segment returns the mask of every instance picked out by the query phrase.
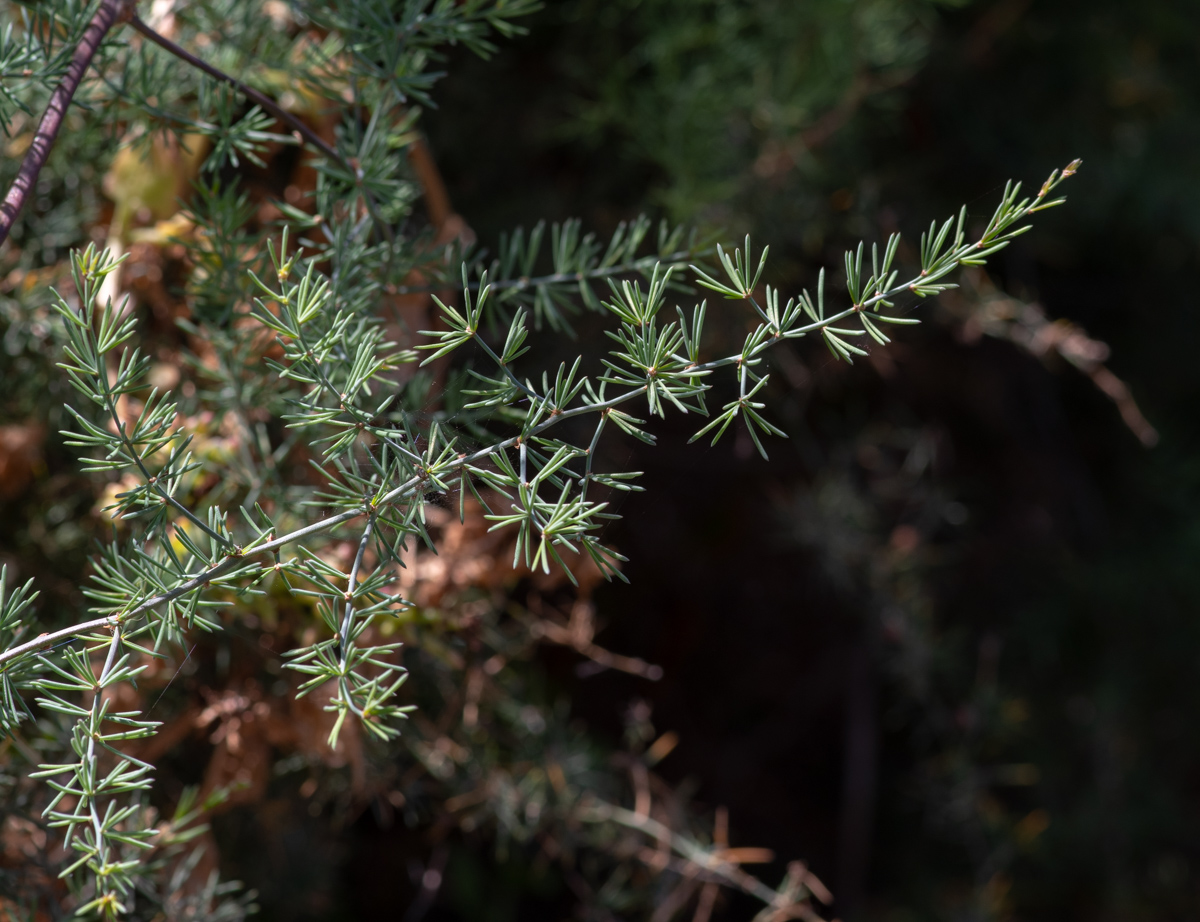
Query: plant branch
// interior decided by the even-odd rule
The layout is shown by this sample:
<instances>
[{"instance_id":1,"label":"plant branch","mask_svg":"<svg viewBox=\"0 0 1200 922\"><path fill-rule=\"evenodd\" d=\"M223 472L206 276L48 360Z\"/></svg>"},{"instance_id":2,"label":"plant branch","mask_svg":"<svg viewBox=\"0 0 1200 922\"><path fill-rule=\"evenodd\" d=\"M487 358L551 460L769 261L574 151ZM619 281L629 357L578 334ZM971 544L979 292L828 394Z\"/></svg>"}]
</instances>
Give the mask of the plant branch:
<instances>
[{"instance_id":1,"label":"plant branch","mask_svg":"<svg viewBox=\"0 0 1200 922\"><path fill-rule=\"evenodd\" d=\"M168 52L219 81L231 86L275 117L289 126L307 142L328 157L338 162L353 174L361 177L361 173L353 168L337 150L326 142L299 118L285 110L269 97L195 56L149 26L135 14L130 21L130 25L141 34Z\"/></svg>"},{"instance_id":2,"label":"plant branch","mask_svg":"<svg viewBox=\"0 0 1200 922\"><path fill-rule=\"evenodd\" d=\"M352 509L319 521L263 544L236 551L219 563L193 576L174 588L144 601L128 612L87 621L38 638L0 653L0 665L59 640L85 633L103 627L127 623L150 609L204 586L243 563L246 555L271 552L310 535L322 533L373 510L368 506L363 509ZM738 355L693 366L689 371L699 373L734 364L740 364L756 356L783 338L792 338L826 327L875 303L910 290L916 281L897 286L854 306L810 324L767 339L748 356ZM553 415L531 429L526 437L535 436L568 419L594 412L603 412L646 393L651 385L645 384L603 401L584 404ZM521 443L522 436L512 436L457 460L456 467L462 471L496 453ZM388 505L399 501L423 488L425 476L413 478L384 495L376 505ZM325 386L333 387L326 379Z\"/></svg>"},{"instance_id":3,"label":"plant branch","mask_svg":"<svg viewBox=\"0 0 1200 922\"><path fill-rule=\"evenodd\" d=\"M114 622L112 616L106 616L77 624L52 632L42 633L32 640L5 651L0 656L0 664L40 649L54 644L58 641L66 639L95 630L112 626Z\"/></svg>"},{"instance_id":4,"label":"plant branch","mask_svg":"<svg viewBox=\"0 0 1200 922\"><path fill-rule=\"evenodd\" d=\"M372 532L375 518L371 517L368 522L360 541L348 580L343 621L340 632L342 648L340 658L341 666L345 668L349 633L352 626L352 619L354 611L353 598L359 572Z\"/></svg>"},{"instance_id":5,"label":"plant branch","mask_svg":"<svg viewBox=\"0 0 1200 922\"><path fill-rule=\"evenodd\" d=\"M98 729L103 715L103 696L102 689L111 671L122 636L120 626L113 627L112 639L109 644L106 659L97 682L92 703L92 711L91 718L93 730ZM97 845L99 847L104 838L102 825L95 796L88 796L88 805ZM89 738L85 762L94 766L96 758L96 736L94 732Z\"/></svg>"},{"instance_id":6,"label":"plant branch","mask_svg":"<svg viewBox=\"0 0 1200 922\"><path fill-rule=\"evenodd\" d=\"M0 245L6 239L53 147L69 106L88 67L106 35L118 21L130 13L131 7L127 0L101 0L100 5L76 47L70 63L61 81L54 91L23 160L17 176L0 206Z\"/></svg>"},{"instance_id":7,"label":"plant branch","mask_svg":"<svg viewBox=\"0 0 1200 922\"><path fill-rule=\"evenodd\" d=\"M146 600L127 612L93 619L46 634L0 653L0 666L59 641L117 624L125 624L149 610L202 587L244 563L246 556L272 552L309 536L325 532L367 513L368 509L352 509L318 521L258 546L244 548L204 571L194 575L172 589ZM530 435L538 434L563 420L590 412L601 412L644 393L646 387L639 387L600 403L580 406L551 417L530 431ZM376 505L388 505L399 501L423 488L425 477L414 477L384 495ZM456 466L461 469L485 459L496 452L517 444L520 438L515 436L481 449L459 460Z\"/></svg>"},{"instance_id":8,"label":"plant branch","mask_svg":"<svg viewBox=\"0 0 1200 922\"><path fill-rule=\"evenodd\" d=\"M173 507L197 527L217 542L231 548L233 544L230 539L218 533L166 490L147 468L141 454L126 430L126 422L121 419L116 401L106 376L101 374L96 377L101 386L104 397L105 405L119 437L129 457L132 458L149 487L165 502ZM89 337L95 342L95 333L89 333Z\"/></svg>"},{"instance_id":9,"label":"plant branch","mask_svg":"<svg viewBox=\"0 0 1200 922\"><path fill-rule=\"evenodd\" d=\"M287 125L306 142L326 156L341 165L355 180L362 192L372 218L389 242L393 242L393 234L390 227L378 212L377 204L369 190L363 186L364 175L362 169L342 155L337 149L325 141L301 119L286 110L268 96L197 57L155 30L134 14L130 20L130 25L145 37L168 52L219 81L231 86L251 101Z\"/></svg>"},{"instance_id":10,"label":"plant branch","mask_svg":"<svg viewBox=\"0 0 1200 922\"><path fill-rule=\"evenodd\" d=\"M378 506L394 504L423 489L429 473L423 466L416 476L390 490L376 501L364 502L363 507L349 509L262 544L232 550L224 560L189 578L175 588L143 601L128 611L89 621L35 639L0 654L0 665L62 638L70 637L104 626L122 625L158 605L202 587L244 563L246 556L270 552L308 536L324 532L364 514L373 517ZM957 246L937 260L938 266L925 270L911 281L882 291L828 317L822 317L805 326L785 330L775 321L766 324L770 336L744 354L687 366L685 373L702 374L717 368L736 364L742 367L777 342L829 327L836 322L906 292L911 292L923 297L944 287L933 283L948 272L951 265L960 265L976 252L995 243L997 236L1018 220L1057 203L1041 204L1055 184L1053 174L1032 202L1007 215L1002 206L978 242ZM557 412L522 435L507 438L456 459L453 467L464 474L475 464L573 417L607 410L650 391L653 382L647 382L611 398ZM1079 165L1076 161L1063 171L1061 178L1072 175ZM750 285L742 298L753 301ZM366 534L360 551L365 548ZM331 386L326 378L323 386Z\"/></svg>"},{"instance_id":11,"label":"plant branch","mask_svg":"<svg viewBox=\"0 0 1200 922\"><path fill-rule=\"evenodd\" d=\"M606 802L594 800L587 804L581 816L585 821L599 822L610 821L644 833L670 848L689 862L773 908L785 908L780 904L781 894L721 856L720 851L711 851L688 838L678 834L664 824L648 816Z\"/></svg>"},{"instance_id":12,"label":"plant branch","mask_svg":"<svg viewBox=\"0 0 1200 922\"><path fill-rule=\"evenodd\" d=\"M569 273L556 273L540 276L488 281L488 287L494 290L514 289L519 290L532 289L544 285L595 280L606 278L637 270L639 263L646 263L644 258L633 262ZM386 287L387 293L399 295L436 293L446 287L442 285L390 286ZM656 259L664 265L682 265L705 252L678 251ZM471 281L464 287L475 292L481 287L479 281Z\"/></svg>"},{"instance_id":13,"label":"plant branch","mask_svg":"<svg viewBox=\"0 0 1200 922\"><path fill-rule=\"evenodd\" d=\"M536 402L539 398L528 386L521 382L511 370L508 363L504 362L476 331L474 337L476 341L505 374L512 383L532 401Z\"/></svg>"},{"instance_id":14,"label":"plant branch","mask_svg":"<svg viewBox=\"0 0 1200 922\"><path fill-rule=\"evenodd\" d=\"M338 635L338 663L341 673L338 677L338 686L346 706L360 718L364 718L364 712L356 707L346 674L349 669L349 658L351 650L351 629L353 625L354 605L354 593L357 583L359 571L367 548L369 544L374 524L374 516L370 516L359 544L347 582L344 615Z\"/></svg>"},{"instance_id":15,"label":"plant branch","mask_svg":"<svg viewBox=\"0 0 1200 922\"><path fill-rule=\"evenodd\" d=\"M241 554L232 556L194 576L172 589L146 600L127 612L89 620L54 632L41 635L33 640L0 653L0 666L13 659L57 641L98 629L128 622L160 604L171 601L193 590L200 588L235 568L247 554L268 553L312 535L324 532L364 514L364 510L349 510L338 515L326 518L256 547L244 549ZM389 493L383 500L391 502L414 491L421 482L420 478L414 478Z\"/></svg>"}]
</instances>

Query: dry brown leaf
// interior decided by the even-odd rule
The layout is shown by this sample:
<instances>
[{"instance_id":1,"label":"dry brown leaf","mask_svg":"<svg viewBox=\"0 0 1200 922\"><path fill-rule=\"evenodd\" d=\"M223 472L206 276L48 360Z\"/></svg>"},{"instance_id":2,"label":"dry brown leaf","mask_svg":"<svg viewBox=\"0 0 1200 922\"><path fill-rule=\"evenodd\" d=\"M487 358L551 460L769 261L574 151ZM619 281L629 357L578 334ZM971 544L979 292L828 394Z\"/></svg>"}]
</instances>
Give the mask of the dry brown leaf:
<instances>
[{"instance_id":1,"label":"dry brown leaf","mask_svg":"<svg viewBox=\"0 0 1200 922\"><path fill-rule=\"evenodd\" d=\"M22 493L32 480L35 472L41 463L41 450L45 437L45 429L34 422L0 427L0 499L11 499Z\"/></svg>"}]
</instances>

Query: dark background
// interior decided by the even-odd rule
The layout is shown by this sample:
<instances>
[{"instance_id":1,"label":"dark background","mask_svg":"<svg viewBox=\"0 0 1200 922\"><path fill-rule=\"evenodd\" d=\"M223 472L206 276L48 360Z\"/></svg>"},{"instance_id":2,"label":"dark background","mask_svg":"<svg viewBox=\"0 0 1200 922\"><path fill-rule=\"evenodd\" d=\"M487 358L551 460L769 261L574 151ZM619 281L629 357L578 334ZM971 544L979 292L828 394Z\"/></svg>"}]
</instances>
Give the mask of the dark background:
<instances>
[{"instance_id":1,"label":"dark background","mask_svg":"<svg viewBox=\"0 0 1200 922\"><path fill-rule=\"evenodd\" d=\"M718 224L772 246L771 282L790 292L841 261L841 248L899 227L910 238L966 201L974 220L985 219L1009 176L1035 187L1050 170L1081 156L1084 169L1063 188L1071 203L1044 216L991 270L1000 289L1077 323L1113 348L1109 367L1127 382L1162 441L1144 449L1090 380L1064 363L1040 362L1007 341L965 339L935 307L926 326L902 329L891 359L839 367L816 342L795 351L791 375L779 367L770 405L793 437L759 461L744 437L686 447L690 420L668 424L656 449L625 445L649 492L626 500L613 540L630 558L631 583L601 594L602 644L664 665L667 678L655 685L612 674L582 679L552 656L546 666L596 732L618 738L622 708L638 695L652 701L656 726L679 731L683 743L661 768L673 780L695 779L700 803L730 806L735 845L763 845L808 861L837 891L842 911L882 918L1192 918L1198 901L1197 624L1196 293L1200 6L1183 0L1004 0L922 10L928 42L910 76L868 96L796 165L765 178L753 168L764 141L738 134L737 99L672 96L689 72L629 64L644 44L687 25L634 4L554 4L488 64L455 56L424 122L456 207L485 242L512 225L577 214L601 233L641 209ZM699 40L694 53L772 65L806 54L811 34L789 34L778 4L724 4L763 16L765 28ZM724 186L690 183L695 165L646 140L682 121L670 105L696 107L696 159L708 156ZM717 202L688 198L704 188L724 190Z\"/></svg>"}]
</instances>

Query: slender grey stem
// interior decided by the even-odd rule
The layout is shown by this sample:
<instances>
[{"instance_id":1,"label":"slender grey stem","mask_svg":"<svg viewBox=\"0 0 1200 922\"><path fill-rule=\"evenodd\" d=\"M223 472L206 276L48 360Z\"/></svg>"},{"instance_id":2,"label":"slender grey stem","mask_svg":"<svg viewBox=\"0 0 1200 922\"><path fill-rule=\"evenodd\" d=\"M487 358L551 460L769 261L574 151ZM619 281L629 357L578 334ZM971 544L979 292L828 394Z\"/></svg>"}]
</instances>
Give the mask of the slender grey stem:
<instances>
[{"instance_id":1,"label":"slender grey stem","mask_svg":"<svg viewBox=\"0 0 1200 922\"><path fill-rule=\"evenodd\" d=\"M382 439L399 454L406 457L419 466L422 462L421 456L394 441L385 430L371 425L371 418L367 415L358 411L352 403L341 401L341 395L325 373L321 365L314 359L311 363L320 380L320 384L343 403L343 410L351 416L354 421L368 427L373 435ZM297 341L306 352L313 351L302 332Z\"/></svg>"},{"instance_id":2,"label":"slender grey stem","mask_svg":"<svg viewBox=\"0 0 1200 922\"><path fill-rule=\"evenodd\" d=\"M113 627L113 633L106 659L96 686L92 707L91 728L86 757L86 762L91 765L95 765L95 752L97 736L100 730L103 690L103 685L111 671L121 639L121 630L119 625ZM89 807L98 850L104 841L101 822L95 797L85 794L89 801Z\"/></svg>"},{"instance_id":3,"label":"slender grey stem","mask_svg":"<svg viewBox=\"0 0 1200 922\"><path fill-rule=\"evenodd\" d=\"M70 63L61 81L54 91L23 160L17 176L0 206L0 245L6 239L26 199L35 185L39 174L53 147L69 106L80 83L103 39L120 18L128 0L101 0L100 5L76 47Z\"/></svg>"},{"instance_id":4,"label":"slender grey stem","mask_svg":"<svg viewBox=\"0 0 1200 922\"><path fill-rule=\"evenodd\" d=\"M156 606L173 600L205 585L245 563L244 557L249 554L268 553L311 535L321 533L364 514L362 510L349 510L334 516L323 519L269 542L244 550L241 556L231 556L189 579L172 589L146 600L129 611L93 619L43 635L0 654L0 666L9 661L58 641L116 624L128 623ZM413 478L388 494L384 501L391 502L416 488L421 482L420 478Z\"/></svg>"},{"instance_id":5,"label":"slender grey stem","mask_svg":"<svg viewBox=\"0 0 1200 922\"><path fill-rule=\"evenodd\" d=\"M233 542L217 532L169 493L162 486L146 467L142 458L132 440L126 432L124 422L120 417L106 374L102 373L97 376L104 391L106 406L117 432L130 456L154 493L178 511L186 518L217 542L227 547L234 547ZM91 338L95 341L95 333L88 333Z\"/></svg>"},{"instance_id":6,"label":"slender grey stem","mask_svg":"<svg viewBox=\"0 0 1200 922\"><path fill-rule=\"evenodd\" d=\"M527 386L518 379L508 366L488 345L475 330L474 337L476 341L504 372L510 381L530 399L535 402L540 398Z\"/></svg>"},{"instance_id":7,"label":"slender grey stem","mask_svg":"<svg viewBox=\"0 0 1200 922\"><path fill-rule=\"evenodd\" d=\"M47 646L51 646L58 641L103 628L112 626L114 622L110 615L80 623L52 632L43 633L34 639L25 643L9 649L0 655L0 664Z\"/></svg>"},{"instance_id":8,"label":"slender grey stem","mask_svg":"<svg viewBox=\"0 0 1200 922\"><path fill-rule=\"evenodd\" d=\"M347 639L354 610L353 603L353 595L362 561L372 533L374 522L374 517L370 517L362 537L348 578L348 582L343 620L341 628L341 662L344 668L348 644Z\"/></svg>"},{"instance_id":9,"label":"slender grey stem","mask_svg":"<svg viewBox=\"0 0 1200 922\"><path fill-rule=\"evenodd\" d=\"M371 535L374 523L374 516L369 518L358 548L348 579L344 615L339 634L339 666L341 670L338 683L343 699L349 709L361 718L364 714L354 703L353 694L346 676L350 646L349 634L351 629L354 610L353 595L359 572Z\"/></svg>"}]
</instances>

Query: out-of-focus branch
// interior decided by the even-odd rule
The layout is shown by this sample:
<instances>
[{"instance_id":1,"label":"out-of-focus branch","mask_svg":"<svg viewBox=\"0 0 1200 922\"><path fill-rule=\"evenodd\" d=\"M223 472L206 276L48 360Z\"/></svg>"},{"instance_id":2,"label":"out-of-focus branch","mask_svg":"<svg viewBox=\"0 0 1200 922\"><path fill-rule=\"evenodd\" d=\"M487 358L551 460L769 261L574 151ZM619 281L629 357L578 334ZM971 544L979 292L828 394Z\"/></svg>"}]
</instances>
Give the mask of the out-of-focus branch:
<instances>
[{"instance_id":1,"label":"out-of-focus branch","mask_svg":"<svg viewBox=\"0 0 1200 922\"><path fill-rule=\"evenodd\" d=\"M568 625L548 618L541 618L530 626L530 633L534 638L569 647L589 659L597 670L612 669L639 676L652 681L659 681L663 675L662 667L637 658L616 654L594 643L595 630L592 604L585 600L579 600L573 607Z\"/></svg>"},{"instance_id":2,"label":"out-of-focus branch","mask_svg":"<svg viewBox=\"0 0 1200 922\"><path fill-rule=\"evenodd\" d=\"M769 179L779 176L791 170L805 153L821 147L837 134L856 113L867 99L876 94L900 87L913 78L915 70L905 69L899 72L879 77L865 73L857 75L840 101L803 129L790 138L768 142L760 153L753 166L754 173L760 178Z\"/></svg>"},{"instance_id":3,"label":"out-of-focus branch","mask_svg":"<svg viewBox=\"0 0 1200 922\"><path fill-rule=\"evenodd\" d=\"M23 160L17 176L0 206L0 245L6 239L53 147L69 106L87 69L104 38L116 23L132 15L132 4L127 0L102 0L75 50L66 72L52 95Z\"/></svg>"},{"instance_id":4,"label":"out-of-focus branch","mask_svg":"<svg viewBox=\"0 0 1200 922\"><path fill-rule=\"evenodd\" d=\"M761 849L706 848L649 815L597 800L589 800L580 812L580 819L593 822L612 822L647 835L679 858L667 861L667 866L695 879L730 886L762 901L767 907L760 916L773 922L789 919L819 920L820 916L808 904L812 897L827 905L833 897L820 881L800 862L791 862L786 878L778 890L774 890L757 878L740 869L739 864L770 860L770 854ZM651 866L662 865L660 852L649 851L645 859Z\"/></svg>"},{"instance_id":5,"label":"out-of-focus branch","mask_svg":"<svg viewBox=\"0 0 1200 922\"><path fill-rule=\"evenodd\" d=\"M940 299L962 323L963 336L969 341L976 341L982 334L1008 340L1041 360L1055 353L1089 377L1100 391L1114 402L1125 424L1144 446L1153 447L1160 439L1157 431L1140 410L1128 386L1104 364L1111 354L1108 344L1090 337L1082 327L1066 319L1050 320L1040 305L1014 299L999 291L981 269L964 272L962 294L948 293Z\"/></svg>"}]
</instances>

